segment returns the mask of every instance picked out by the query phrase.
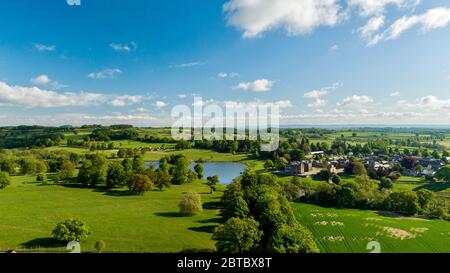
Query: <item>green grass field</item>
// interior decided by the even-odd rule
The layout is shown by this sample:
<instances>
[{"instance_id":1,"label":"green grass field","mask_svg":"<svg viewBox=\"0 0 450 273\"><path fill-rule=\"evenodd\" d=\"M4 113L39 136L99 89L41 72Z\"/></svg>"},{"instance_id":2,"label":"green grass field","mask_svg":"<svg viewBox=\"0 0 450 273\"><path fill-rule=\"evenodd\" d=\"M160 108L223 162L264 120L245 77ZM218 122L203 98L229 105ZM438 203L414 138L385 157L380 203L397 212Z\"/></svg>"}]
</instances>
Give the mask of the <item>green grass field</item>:
<instances>
[{"instance_id":1,"label":"green grass field","mask_svg":"<svg viewBox=\"0 0 450 273\"><path fill-rule=\"evenodd\" d=\"M406 218L374 211L367 211L351 209L344 209L326 208L309 204L294 203L293 206L297 219L304 225L310 229L314 235L321 252L326 253L366 253L371 252L366 249L367 243L371 241L378 241L381 245L381 251L384 253L406 253L423 252L438 253L442 252L446 253L450 253L450 222L437 220L426 220L414 218Z\"/></svg>"},{"instance_id":2,"label":"green grass field","mask_svg":"<svg viewBox=\"0 0 450 273\"><path fill-rule=\"evenodd\" d=\"M51 232L58 222L70 218L78 218L83 221L91 228L92 234L87 241L82 244L82 251L93 251L95 242L99 240L105 241L107 245L106 251L149 252L178 252L188 248L214 248L211 232L220 219L217 206L221 193L209 194L209 187L199 181L184 186L173 186L169 189L162 192L157 191L149 192L144 196L133 196L125 195L121 192L112 192L57 185L42 185L35 182L35 177L27 176L15 176L13 180L13 185L0 191L0 207L2 208L0 226L0 251L12 248L39 251L67 251L64 246L60 245L51 238ZM184 193L190 191L194 191L201 194L205 210L200 215L192 217L179 217L178 212L178 204Z\"/></svg>"}]
</instances>

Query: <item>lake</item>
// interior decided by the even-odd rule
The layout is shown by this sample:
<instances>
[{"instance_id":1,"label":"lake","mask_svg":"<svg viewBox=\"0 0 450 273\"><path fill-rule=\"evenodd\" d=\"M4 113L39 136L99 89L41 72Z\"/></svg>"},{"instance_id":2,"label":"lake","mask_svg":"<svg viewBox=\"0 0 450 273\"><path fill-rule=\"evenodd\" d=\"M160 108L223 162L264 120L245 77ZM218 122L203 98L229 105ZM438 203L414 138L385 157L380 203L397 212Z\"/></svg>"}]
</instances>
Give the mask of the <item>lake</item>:
<instances>
[{"instance_id":1,"label":"lake","mask_svg":"<svg viewBox=\"0 0 450 273\"><path fill-rule=\"evenodd\" d=\"M217 175L221 184L228 185L246 169L246 165L241 163L229 162L207 162L203 163L204 167L204 178L211 176ZM158 168L159 164L158 160L153 162L146 162L146 167L152 165ZM192 171L196 163L191 163L190 167Z\"/></svg>"}]
</instances>

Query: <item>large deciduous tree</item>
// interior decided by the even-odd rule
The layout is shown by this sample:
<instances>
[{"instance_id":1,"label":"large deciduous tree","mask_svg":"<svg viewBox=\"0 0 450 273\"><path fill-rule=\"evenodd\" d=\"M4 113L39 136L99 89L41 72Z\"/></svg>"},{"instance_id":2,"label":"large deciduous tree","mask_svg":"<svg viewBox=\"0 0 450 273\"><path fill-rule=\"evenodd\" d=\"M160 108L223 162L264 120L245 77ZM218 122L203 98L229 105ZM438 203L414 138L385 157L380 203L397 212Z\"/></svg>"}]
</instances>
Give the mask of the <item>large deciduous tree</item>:
<instances>
[{"instance_id":1,"label":"large deciduous tree","mask_svg":"<svg viewBox=\"0 0 450 273\"><path fill-rule=\"evenodd\" d=\"M230 218L226 223L217 227L214 232L213 239L217 241L216 246L217 250L222 253L244 253L252 251L257 249L261 240L263 233L259 229L259 223L252 218Z\"/></svg>"}]
</instances>

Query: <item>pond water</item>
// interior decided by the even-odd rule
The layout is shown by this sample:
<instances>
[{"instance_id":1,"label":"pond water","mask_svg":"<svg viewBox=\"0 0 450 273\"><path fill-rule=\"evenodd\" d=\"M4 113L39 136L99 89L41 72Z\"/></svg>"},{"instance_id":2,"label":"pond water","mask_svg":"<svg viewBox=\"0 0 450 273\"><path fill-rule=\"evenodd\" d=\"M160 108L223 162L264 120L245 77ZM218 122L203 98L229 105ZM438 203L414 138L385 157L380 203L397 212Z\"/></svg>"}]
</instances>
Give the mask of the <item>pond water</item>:
<instances>
[{"instance_id":1,"label":"pond water","mask_svg":"<svg viewBox=\"0 0 450 273\"><path fill-rule=\"evenodd\" d=\"M217 175L221 184L228 185L246 169L246 165L241 163L229 162L207 162L203 163L204 167L204 177L212 176ZM151 165L155 166L157 168L159 164L158 160L153 162L146 162L147 167ZM191 163L190 167L192 170L197 163Z\"/></svg>"}]
</instances>

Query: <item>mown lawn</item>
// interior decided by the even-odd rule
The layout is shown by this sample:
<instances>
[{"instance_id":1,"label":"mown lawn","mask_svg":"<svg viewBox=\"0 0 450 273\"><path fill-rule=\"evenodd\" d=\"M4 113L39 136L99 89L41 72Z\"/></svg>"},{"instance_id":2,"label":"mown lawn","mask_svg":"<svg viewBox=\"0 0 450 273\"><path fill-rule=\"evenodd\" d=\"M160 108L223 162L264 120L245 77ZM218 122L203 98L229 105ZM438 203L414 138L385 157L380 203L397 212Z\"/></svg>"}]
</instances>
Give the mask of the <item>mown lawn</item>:
<instances>
[{"instance_id":1,"label":"mown lawn","mask_svg":"<svg viewBox=\"0 0 450 273\"><path fill-rule=\"evenodd\" d=\"M345 209L327 208L309 204L295 203L293 206L296 217L300 222L311 230L314 235L320 249L324 253L366 253L371 252L365 248L370 241L378 241L381 245L381 251L385 253L438 253L442 252L446 253L450 253L450 222L438 220L427 220L415 218L407 218L382 212L351 209Z\"/></svg>"},{"instance_id":2,"label":"mown lawn","mask_svg":"<svg viewBox=\"0 0 450 273\"><path fill-rule=\"evenodd\" d=\"M0 205L1 209L0 226L0 252L9 249L18 249L46 251L67 251L63 245L59 244L52 239L51 232L58 222L70 218L78 218L83 221L91 228L92 234L86 242L82 243L82 251L93 251L95 242L101 239L107 243L107 251L142 252L178 252L188 248L214 248L211 232L220 220L218 205L222 193L209 194L209 187L199 181L184 186L173 186L169 189L162 192L156 191L150 192L142 196L131 196L119 191L109 191L80 188L73 186L49 185L42 185L35 182L35 177L29 176L15 176L13 180L13 185L0 191ZM192 217L181 217L178 213L178 204L184 193L190 191L194 191L201 194L205 210L200 215Z\"/></svg>"}]
</instances>

